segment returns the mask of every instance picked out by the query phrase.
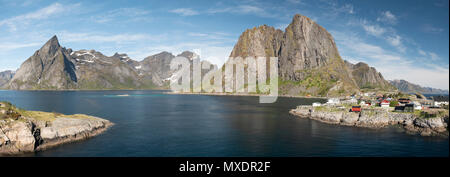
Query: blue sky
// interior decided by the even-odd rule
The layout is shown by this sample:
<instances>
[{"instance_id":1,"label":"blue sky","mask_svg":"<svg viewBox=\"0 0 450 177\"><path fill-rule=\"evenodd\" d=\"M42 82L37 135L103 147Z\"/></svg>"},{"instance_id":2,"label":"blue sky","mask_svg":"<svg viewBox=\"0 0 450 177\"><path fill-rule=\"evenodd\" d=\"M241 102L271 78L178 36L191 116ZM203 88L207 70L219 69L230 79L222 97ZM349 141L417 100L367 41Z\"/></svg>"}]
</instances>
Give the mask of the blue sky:
<instances>
[{"instance_id":1,"label":"blue sky","mask_svg":"<svg viewBox=\"0 0 450 177\"><path fill-rule=\"evenodd\" d=\"M77 50L82 49L93 49L112 56L115 52L126 53L135 60L141 60L147 56L164 51L168 51L176 54L186 50L194 50L200 53L201 57L220 65L226 60L239 36L246 29L265 24L270 25L283 30L291 21L294 14L298 13L309 17L328 30L335 39L342 58L354 62L363 61L374 67L388 79L403 79L426 86L449 89L449 0L407 0L403 1L375 0L340 1L334 0L318 0L314 1L300 0L261 1L251 0L230 0L214 1L210 0L178 1L167 0L163 1L126 1L112 0L100 2L94 1L77 1L63 0L57 1L35 0L0 0L0 70L16 69L55 33L63 46Z\"/></svg>"}]
</instances>

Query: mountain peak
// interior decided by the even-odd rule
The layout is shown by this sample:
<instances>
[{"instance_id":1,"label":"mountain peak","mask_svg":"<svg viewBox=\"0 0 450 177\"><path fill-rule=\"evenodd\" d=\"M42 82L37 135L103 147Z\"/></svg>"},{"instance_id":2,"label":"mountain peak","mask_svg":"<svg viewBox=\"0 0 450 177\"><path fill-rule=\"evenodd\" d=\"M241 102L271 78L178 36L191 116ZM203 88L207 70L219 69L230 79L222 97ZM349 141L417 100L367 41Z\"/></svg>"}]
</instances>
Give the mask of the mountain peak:
<instances>
[{"instance_id":1,"label":"mountain peak","mask_svg":"<svg viewBox=\"0 0 450 177\"><path fill-rule=\"evenodd\" d=\"M307 21L313 22L314 21L309 18L300 14L296 14L294 17L292 22Z\"/></svg>"},{"instance_id":2,"label":"mountain peak","mask_svg":"<svg viewBox=\"0 0 450 177\"><path fill-rule=\"evenodd\" d=\"M61 48L60 44L59 43L58 39L56 35L55 35L45 43L39 51L43 54L54 55L59 48Z\"/></svg>"},{"instance_id":3,"label":"mountain peak","mask_svg":"<svg viewBox=\"0 0 450 177\"><path fill-rule=\"evenodd\" d=\"M47 41L45 45L55 45L59 46L59 42L57 36L55 35Z\"/></svg>"}]
</instances>

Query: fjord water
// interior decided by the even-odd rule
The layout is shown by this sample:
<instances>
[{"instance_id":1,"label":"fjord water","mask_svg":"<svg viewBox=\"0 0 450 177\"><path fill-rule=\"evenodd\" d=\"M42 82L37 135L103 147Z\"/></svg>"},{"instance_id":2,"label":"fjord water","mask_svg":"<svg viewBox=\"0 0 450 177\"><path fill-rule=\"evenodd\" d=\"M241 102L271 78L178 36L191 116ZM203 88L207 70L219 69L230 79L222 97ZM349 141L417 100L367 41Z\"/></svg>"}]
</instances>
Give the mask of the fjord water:
<instances>
[{"instance_id":1,"label":"fjord water","mask_svg":"<svg viewBox=\"0 0 450 177\"><path fill-rule=\"evenodd\" d=\"M100 135L87 140L63 145L41 152L25 155L29 156L80 156L87 157L106 156L131 157L166 156L180 156L184 157L199 156L272 156L276 157L281 156L449 156L449 138L423 137L404 133L402 129L397 127L376 130L372 129L331 125L312 120L298 118L289 114L289 110L301 104L311 104L322 99L278 98L278 102L271 104L258 104L258 97L189 95L178 95L164 94L164 91L0 91L0 100L8 101L24 109L74 114L79 113L92 115L107 119L115 123L112 128Z\"/></svg>"}]
</instances>

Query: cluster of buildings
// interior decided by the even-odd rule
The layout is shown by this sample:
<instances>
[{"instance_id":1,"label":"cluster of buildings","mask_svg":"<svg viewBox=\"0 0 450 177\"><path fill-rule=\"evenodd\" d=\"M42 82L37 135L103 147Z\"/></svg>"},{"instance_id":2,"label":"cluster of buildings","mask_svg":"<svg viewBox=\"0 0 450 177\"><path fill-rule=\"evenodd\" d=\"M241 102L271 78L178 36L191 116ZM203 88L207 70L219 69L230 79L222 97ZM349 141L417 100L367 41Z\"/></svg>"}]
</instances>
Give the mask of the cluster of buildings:
<instances>
[{"instance_id":1,"label":"cluster of buildings","mask_svg":"<svg viewBox=\"0 0 450 177\"><path fill-rule=\"evenodd\" d=\"M398 112L414 112L414 110L420 110L422 111L432 109L440 109L444 108L448 109L449 101L449 96L436 96L429 99L422 95L406 95L393 93L389 94L363 93L358 96L354 95L343 98L329 98L327 102L323 104L316 102L312 104L313 107L320 106L334 106L351 105L352 107L349 111L355 112L359 112L365 108L375 108L377 107Z\"/></svg>"}]
</instances>

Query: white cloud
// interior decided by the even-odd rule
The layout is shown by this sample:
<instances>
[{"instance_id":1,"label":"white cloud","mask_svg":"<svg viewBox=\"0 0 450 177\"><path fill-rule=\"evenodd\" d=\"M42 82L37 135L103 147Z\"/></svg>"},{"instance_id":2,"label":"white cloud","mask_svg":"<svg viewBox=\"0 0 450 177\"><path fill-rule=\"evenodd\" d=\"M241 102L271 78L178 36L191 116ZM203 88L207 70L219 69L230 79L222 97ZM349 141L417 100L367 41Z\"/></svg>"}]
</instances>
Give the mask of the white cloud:
<instances>
[{"instance_id":1,"label":"white cloud","mask_svg":"<svg viewBox=\"0 0 450 177\"><path fill-rule=\"evenodd\" d=\"M66 12L80 5L78 4L68 5L64 6L59 3L55 3L48 6L33 12L13 17L0 21L0 26L1 26L5 25L9 27L11 31L16 31L18 27L19 26L28 24L37 20L40 20L47 19L53 16L57 16L59 14L68 13Z\"/></svg>"},{"instance_id":2,"label":"white cloud","mask_svg":"<svg viewBox=\"0 0 450 177\"><path fill-rule=\"evenodd\" d=\"M253 14L262 17L267 17L272 18L277 17L277 15L272 13L269 13L267 9L253 5L238 5L240 6L230 7L220 8L210 9L207 11L209 14L224 13L243 14Z\"/></svg>"},{"instance_id":3,"label":"white cloud","mask_svg":"<svg viewBox=\"0 0 450 177\"><path fill-rule=\"evenodd\" d=\"M133 21L135 22L141 20L147 20L150 18L144 16L150 13L150 12L146 10L144 10L137 8L118 8L120 9L116 9L112 10L100 15L92 17L95 22L102 23L110 22L116 20L120 17L125 17L127 22L128 21Z\"/></svg>"},{"instance_id":4,"label":"white cloud","mask_svg":"<svg viewBox=\"0 0 450 177\"><path fill-rule=\"evenodd\" d=\"M302 0L286 0L289 2L295 4L303 4Z\"/></svg>"},{"instance_id":5,"label":"white cloud","mask_svg":"<svg viewBox=\"0 0 450 177\"><path fill-rule=\"evenodd\" d=\"M438 54L437 54L433 52L428 52L421 49L418 49L418 53L423 57L419 57L421 60L425 62L426 61L432 60L433 61L437 61L441 59Z\"/></svg>"},{"instance_id":6,"label":"white cloud","mask_svg":"<svg viewBox=\"0 0 450 177\"><path fill-rule=\"evenodd\" d=\"M58 35L60 40L62 41L69 42L89 42L98 43L105 42L124 43L136 41L156 41L160 40L165 39L165 34L156 36L154 36L147 34L126 34L128 33L122 34L108 34L86 33L79 33L63 32Z\"/></svg>"},{"instance_id":7,"label":"white cloud","mask_svg":"<svg viewBox=\"0 0 450 177\"><path fill-rule=\"evenodd\" d=\"M40 43L0 43L0 51L4 52L7 51L23 48L29 47L33 47L43 45Z\"/></svg>"},{"instance_id":8,"label":"white cloud","mask_svg":"<svg viewBox=\"0 0 450 177\"><path fill-rule=\"evenodd\" d=\"M386 11L381 13L381 17L380 15L377 19L377 21L386 23L391 24L396 24L397 22L397 17L389 11Z\"/></svg>"},{"instance_id":9,"label":"white cloud","mask_svg":"<svg viewBox=\"0 0 450 177\"><path fill-rule=\"evenodd\" d=\"M420 49L419 48L418 52L420 55L425 56L428 54L424 51Z\"/></svg>"},{"instance_id":10,"label":"white cloud","mask_svg":"<svg viewBox=\"0 0 450 177\"><path fill-rule=\"evenodd\" d=\"M186 34L189 36L195 37L195 39L199 39L214 40L221 40L223 42L231 42L230 39L230 34L227 33L217 32L200 33L196 32L190 32ZM235 41L235 39L232 39L232 41Z\"/></svg>"},{"instance_id":11,"label":"white cloud","mask_svg":"<svg viewBox=\"0 0 450 177\"><path fill-rule=\"evenodd\" d=\"M422 86L437 88L444 89L449 89L449 71L448 67L446 68L439 66L435 66L431 68L424 68L416 66L410 64L406 65L398 64L393 64L389 65L375 65L378 71L380 71L387 79L391 80L398 79L402 79L418 84Z\"/></svg>"},{"instance_id":12,"label":"white cloud","mask_svg":"<svg viewBox=\"0 0 450 177\"><path fill-rule=\"evenodd\" d=\"M334 18L340 15L341 14L353 14L355 13L354 8L352 4L345 4L341 6L337 1L322 1L325 5L323 8L327 9L330 16Z\"/></svg>"},{"instance_id":13,"label":"white cloud","mask_svg":"<svg viewBox=\"0 0 450 177\"><path fill-rule=\"evenodd\" d=\"M392 35L394 36L390 36L386 37L387 42L398 49L401 52L405 52L406 50L406 49L402 43L402 40L400 36L398 35Z\"/></svg>"},{"instance_id":14,"label":"white cloud","mask_svg":"<svg viewBox=\"0 0 450 177\"><path fill-rule=\"evenodd\" d=\"M179 9L175 9L168 12L170 12L178 14L184 16L190 16L197 15L200 13L190 8L177 8Z\"/></svg>"},{"instance_id":15,"label":"white cloud","mask_svg":"<svg viewBox=\"0 0 450 177\"><path fill-rule=\"evenodd\" d=\"M401 36L397 34L396 35L396 30L390 27L384 28L386 27L381 27L380 25L372 23L366 20L362 20L357 22L352 21L348 24L355 25L360 25L364 30L367 34L371 35L384 40L389 44L394 47L399 51L403 53L406 52L406 48L404 44L403 45L403 40Z\"/></svg>"},{"instance_id":16,"label":"white cloud","mask_svg":"<svg viewBox=\"0 0 450 177\"><path fill-rule=\"evenodd\" d=\"M429 55L432 61L433 59L435 61L440 59L440 58L436 53L432 52L430 52Z\"/></svg>"},{"instance_id":17,"label":"white cloud","mask_svg":"<svg viewBox=\"0 0 450 177\"><path fill-rule=\"evenodd\" d=\"M370 24L365 20L364 19L361 23L361 25L367 34L369 34L377 37L381 37L387 30L385 28L381 27L378 25L374 24Z\"/></svg>"},{"instance_id":18,"label":"white cloud","mask_svg":"<svg viewBox=\"0 0 450 177\"><path fill-rule=\"evenodd\" d=\"M421 30L427 33L436 34L438 34L444 31L444 29L437 27L434 26L429 24L424 24L426 25L422 25Z\"/></svg>"}]
</instances>

